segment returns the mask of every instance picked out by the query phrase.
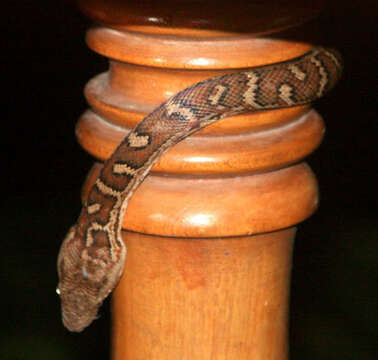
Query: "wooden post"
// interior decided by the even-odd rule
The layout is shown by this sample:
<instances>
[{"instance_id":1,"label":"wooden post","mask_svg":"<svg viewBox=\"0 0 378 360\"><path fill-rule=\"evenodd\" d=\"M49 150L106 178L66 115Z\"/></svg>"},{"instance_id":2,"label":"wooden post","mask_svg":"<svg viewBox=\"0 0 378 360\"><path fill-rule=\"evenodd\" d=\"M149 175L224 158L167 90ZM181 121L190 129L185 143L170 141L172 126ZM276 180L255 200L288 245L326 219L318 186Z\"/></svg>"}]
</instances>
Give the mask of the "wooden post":
<instances>
[{"instance_id":1,"label":"wooden post","mask_svg":"<svg viewBox=\"0 0 378 360\"><path fill-rule=\"evenodd\" d=\"M124 221L124 237L128 250L125 273L113 297L112 360L253 360L288 359L288 308L291 256L296 224L310 216L316 208L318 198L316 181L309 167L300 161L320 144L324 130L321 117L306 105L293 108L240 116L224 119L183 141L164 156L130 201ZM239 6L218 2L139 2L88 0L81 2L81 9L97 23L87 32L87 43L91 49L110 59L109 71L94 78L87 85L85 94L91 107L80 119L77 126L77 137L84 149L100 160L106 159L129 130L157 105L185 87L209 77L259 65L283 61L301 55L312 47L308 42L283 40L283 30L294 27L313 16L316 7L304 8L293 2L288 9L287 2L264 5L245 3ZM85 197L101 166L98 162L89 174L83 193ZM294 32L304 31L298 26Z\"/></svg>"}]
</instances>

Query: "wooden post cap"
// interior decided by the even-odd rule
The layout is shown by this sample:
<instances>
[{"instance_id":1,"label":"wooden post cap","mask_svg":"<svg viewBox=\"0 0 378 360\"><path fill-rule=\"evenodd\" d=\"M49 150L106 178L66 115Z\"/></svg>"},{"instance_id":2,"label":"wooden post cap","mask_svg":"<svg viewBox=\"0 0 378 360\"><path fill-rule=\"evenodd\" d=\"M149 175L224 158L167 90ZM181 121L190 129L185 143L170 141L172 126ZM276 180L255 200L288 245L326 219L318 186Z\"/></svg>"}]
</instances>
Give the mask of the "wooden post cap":
<instances>
[{"instance_id":1,"label":"wooden post cap","mask_svg":"<svg viewBox=\"0 0 378 360\"><path fill-rule=\"evenodd\" d=\"M92 49L110 59L110 70L94 78L87 85L85 95L92 109L83 114L77 126L77 137L82 146L95 157L101 161L107 158L131 129L158 105L180 90L204 79L244 68L283 61L303 54L311 48L311 43L290 41L274 35L314 17L321 2L314 2L314 8L291 3L284 7L282 2L248 2L238 6L231 6L227 3L200 2L146 2L102 1L80 1L81 9L97 23L87 32L87 42ZM306 105L291 108L230 117L222 120L187 138L164 155L130 201L124 221L124 229L150 234L172 236L233 236L271 231L294 225L311 215L317 204L317 186L311 170L303 164L288 168L292 164L297 163L315 149L322 139L324 127L321 117ZM94 168L84 192L84 197L96 177L98 169ZM164 203L158 200L164 193Z\"/></svg>"}]
</instances>

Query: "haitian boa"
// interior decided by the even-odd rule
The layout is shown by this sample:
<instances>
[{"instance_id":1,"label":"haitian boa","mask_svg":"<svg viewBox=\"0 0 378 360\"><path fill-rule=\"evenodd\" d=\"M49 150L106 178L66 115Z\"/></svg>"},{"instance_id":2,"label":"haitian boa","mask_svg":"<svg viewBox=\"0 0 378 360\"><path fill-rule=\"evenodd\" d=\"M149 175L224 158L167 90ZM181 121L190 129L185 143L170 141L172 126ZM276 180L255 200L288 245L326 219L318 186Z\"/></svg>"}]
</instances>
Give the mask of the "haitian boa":
<instances>
[{"instance_id":1,"label":"haitian boa","mask_svg":"<svg viewBox=\"0 0 378 360\"><path fill-rule=\"evenodd\" d=\"M91 190L77 222L69 231L61 247L58 259L59 282L57 290L61 300L63 324L71 331L81 331L94 320L103 301L116 286L123 272L126 255L126 248L121 237L121 226L128 201L153 166L162 155L174 145L192 133L226 116L250 112L294 106L311 102L317 99L334 86L340 76L341 66L339 55L331 51L320 48L315 48L302 56L282 63L254 68L241 72L224 75L200 82L180 92L158 107L133 129L104 164L102 171Z\"/></svg>"}]
</instances>

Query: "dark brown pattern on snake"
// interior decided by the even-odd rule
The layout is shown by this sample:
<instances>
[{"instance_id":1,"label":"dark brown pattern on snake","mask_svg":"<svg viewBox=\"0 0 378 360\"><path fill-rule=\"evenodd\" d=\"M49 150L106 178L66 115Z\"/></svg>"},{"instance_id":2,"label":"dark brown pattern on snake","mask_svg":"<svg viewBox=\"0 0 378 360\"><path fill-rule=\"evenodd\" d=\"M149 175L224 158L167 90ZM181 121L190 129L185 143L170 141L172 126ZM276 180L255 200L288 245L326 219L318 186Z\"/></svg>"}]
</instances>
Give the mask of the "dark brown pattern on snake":
<instances>
[{"instance_id":1,"label":"dark brown pattern on snake","mask_svg":"<svg viewBox=\"0 0 378 360\"><path fill-rule=\"evenodd\" d=\"M335 85L341 73L340 57L335 53L321 48L316 48L302 56L289 61L213 78L196 84L180 92L157 108L132 130L106 162L84 205L77 223L70 230L61 247L58 259L59 282L57 291L61 298L63 323L70 331L81 331L91 323L96 316L100 305L117 284L122 274L126 256L126 249L121 236L121 225L128 201L160 156L174 145L192 133L224 117L237 114L293 106L311 102L320 97Z\"/></svg>"}]
</instances>

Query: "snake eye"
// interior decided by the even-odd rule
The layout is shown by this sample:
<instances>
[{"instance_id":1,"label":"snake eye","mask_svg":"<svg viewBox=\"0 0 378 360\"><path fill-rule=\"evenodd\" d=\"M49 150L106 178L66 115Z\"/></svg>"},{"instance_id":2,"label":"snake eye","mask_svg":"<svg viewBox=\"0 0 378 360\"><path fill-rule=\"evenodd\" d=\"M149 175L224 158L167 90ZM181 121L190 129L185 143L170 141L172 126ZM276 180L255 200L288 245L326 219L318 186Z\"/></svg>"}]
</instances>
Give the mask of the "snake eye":
<instances>
[{"instance_id":1,"label":"snake eye","mask_svg":"<svg viewBox=\"0 0 378 360\"><path fill-rule=\"evenodd\" d=\"M59 296L60 294L60 290L57 286L56 291L56 292Z\"/></svg>"}]
</instances>

